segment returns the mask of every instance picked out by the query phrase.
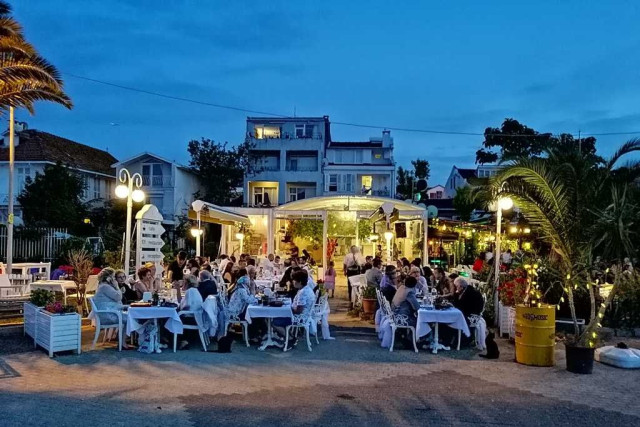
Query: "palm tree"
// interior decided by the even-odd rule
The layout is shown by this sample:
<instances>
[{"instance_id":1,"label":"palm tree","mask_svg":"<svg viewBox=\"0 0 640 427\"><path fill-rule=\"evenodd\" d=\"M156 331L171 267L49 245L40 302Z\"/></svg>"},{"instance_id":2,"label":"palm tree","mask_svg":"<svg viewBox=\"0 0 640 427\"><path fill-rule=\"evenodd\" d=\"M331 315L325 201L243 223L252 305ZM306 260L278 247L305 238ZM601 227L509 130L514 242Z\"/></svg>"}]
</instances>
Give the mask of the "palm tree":
<instances>
[{"instance_id":1,"label":"palm tree","mask_svg":"<svg viewBox=\"0 0 640 427\"><path fill-rule=\"evenodd\" d=\"M593 287L588 284L587 267L591 265L591 255L594 249L599 247L609 253L612 244L630 249L628 234L633 210L626 203L624 188L640 175L640 168L637 162L616 169L617 162L627 154L640 150L640 139L633 139L624 144L607 162L592 156L584 156L577 150L550 150L544 158L523 158L508 163L490 183L490 189L493 193L511 197L532 226L536 227L539 236L551 246L553 256L557 258L577 337L579 333L575 310L573 290L577 283L587 284L593 303L595 299ZM592 320L586 331L591 331L597 322L592 309ZM610 226L605 235L603 224L604 217L613 219L605 224ZM620 239L607 239L615 232ZM621 224L619 218L626 218Z\"/></svg>"},{"instance_id":2,"label":"palm tree","mask_svg":"<svg viewBox=\"0 0 640 427\"><path fill-rule=\"evenodd\" d=\"M18 22L10 16L11 10L10 5L4 1L0 0L0 110L9 109L9 185L8 196L9 200L7 228L7 269L11 272L12 260L13 226L13 181L14 159L14 108L26 108L32 115L34 111L34 103L41 100L54 102L62 105L69 109L73 106L70 98L63 92L63 82L57 69L38 54L34 47L24 39L22 28Z\"/></svg>"}]
</instances>

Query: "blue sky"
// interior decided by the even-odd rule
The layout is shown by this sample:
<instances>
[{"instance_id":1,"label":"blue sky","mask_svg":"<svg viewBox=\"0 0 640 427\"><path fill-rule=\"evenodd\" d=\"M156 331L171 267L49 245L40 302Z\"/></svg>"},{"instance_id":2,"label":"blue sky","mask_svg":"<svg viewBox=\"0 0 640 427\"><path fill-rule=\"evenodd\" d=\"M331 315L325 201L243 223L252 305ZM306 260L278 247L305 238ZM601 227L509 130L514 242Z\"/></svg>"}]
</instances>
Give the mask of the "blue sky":
<instances>
[{"instance_id":1,"label":"blue sky","mask_svg":"<svg viewBox=\"0 0 640 427\"><path fill-rule=\"evenodd\" d=\"M400 1L273 1L31 0L12 3L29 39L63 72L203 101L283 114L329 115L331 120L394 127L479 132L488 126L498 126L508 116L544 132L594 133L640 131L640 30L640 1ZM71 112L52 105L39 104L34 118L21 111L18 117L33 127L108 150L121 159L146 150L187 163L186 142L203 136L236 144L243 139L246 113L184 103L99 85L65 75L66 87L76 106ZM415 157L428 158L433 169L430 184L444 183L453 164L471 168L483 137L441 135L393 131L398 164L406 165ZM334 125L331 130L335 140L361 140L380 135L381 130ZM631 135L598 137L598 149L607 155Z\"/></svg>"}]
</instances>

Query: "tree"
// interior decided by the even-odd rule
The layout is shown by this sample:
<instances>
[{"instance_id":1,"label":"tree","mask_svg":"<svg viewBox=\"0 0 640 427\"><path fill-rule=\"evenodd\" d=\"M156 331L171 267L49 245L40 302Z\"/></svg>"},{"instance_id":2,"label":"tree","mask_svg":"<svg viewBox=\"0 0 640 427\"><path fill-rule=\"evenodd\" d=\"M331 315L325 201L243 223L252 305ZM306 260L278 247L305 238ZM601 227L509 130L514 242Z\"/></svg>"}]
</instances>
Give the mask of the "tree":
<instances>
[{"instance_id":1,"label":"tree","mask_svg":"<svg viewBox=\"0 0 640 427\"><path fill-rule=\"evenodd\" d=\"M220 205L230 205L239 195L236 189L242 187L245 170L250 170L249 142L247 141L237 146L229 148L227 143L221 144L203 137L200 141L193 140L188 143L188 151L191 157L189 164L191 168L199 177L205 189L204 193L200 195L203 200Z\"/></svg>"},{"instance_id":2,"label":"tree","mask_svg":"<svg viewBox=\"0 0 640 427\"><path fill-rule=\"evenodd\" d=\"M637 216L635 206L628 204L625 197L626 191L640 175L640 163L636 162L616 169L619 159L629 153L640 151L640 138L625 143L607 162L600 162L597 156L575 150L565 150L557 146L547 151L545 157L523 157L507 164L490 183L494 195L506 195L511 197L539 236L551 246L554 258L558 260L558 269L564 291L567 296L576 334L580 344L592 346L590 336L598 326L599 318L595 317L595 292L590 281L589 270L594 252L599 251L617 257L609 260L620 265L622 255L632 256L634 249L629 243L632 237L628 231L635 231ZM584 334L579 334L574 301L574 287L581 287L589 292L592 307L591 321Z\"/></svg>"},{"instance_id":3,"label":"tree","mask_svg":"<svg viewBox=\"0 0 640 427\"><path fill-rule=\"evenodd\" d=\"M22 28L19 23L10 16L11 6L5 2L0 0L0 108L5 109L10 107L19 108L26 108L32 115L34 111L33 105L35 101L42 100L55 102L69 108L73 107L69 97L63 92L63 82L57 69L38 54L34 47L24 39Z\"/></svg>"},{"instance_id":4,"label":"tree","mask_svg":"<svg viewBox=\"0 0 640 427\"><path fill-rule=\"evenodd\" d=\"M457 190L456 194L453 199L452 203L454 208L462 221L469 221L474 210L481 207L475 197L474 193L470 187L462 187Z\"/></svg>"},{"instance_id":5,"label":"tree","mask_svg":"<svg viewBox=\"0 0 640 427\"><path fill-rule=\"evenodd\" d=\"M484 133L485 139L482 144L483 148L476 152L476 163L482 164L495 162L499 160L510 160L521 157L539 156L545 149L550 147L550 142L553 136L549 133L542 134L522 124L515 119L507 118L502 124L500 128L486 128ZM491 149L496 148L500 149L497 152Z\"/></svg>"},{"instance_id":6,"label":"tree","mask_svg":"<svg viewBox=\"0 0 640 427\"><path fill-rule=\"evenodd\" d=\"M43 174L37 174L35 180L29 180L22 193L18 196L18 200L23 210L23 220L27 226L66 228L72 233L81 232L88 226L84 223L87 213L87 208L82 198L85 187L83 178L59 163L53 166L46 166Z\"/></svg>"},{"instance_id":7,"label":"tree","mask_svg":"<svg viewBox=\"0 0 640 427\"><path fill-rule=\"evenodd\" d=\"M417 159L410 162L414 168L414 174L417 178L421 179L428 180L430 176L430 166L428 161L423 159Z\"/></svg>"},{"instance_id":8,"label":"tree","mask_svg":"<svg viewBox=\"0 0 640 427\"><path fill-rule=\"evenodd\" d=\"M416 190L415 187L417 181L422 180L428 180L430 175L430 166L428 161L423 159L418 159L410 161L413 167L413 170L404 169L401 165L398 168L396 178L397 183L396 190L396 198L401 199L410 199Z\"/></svg>"}]
</instances>

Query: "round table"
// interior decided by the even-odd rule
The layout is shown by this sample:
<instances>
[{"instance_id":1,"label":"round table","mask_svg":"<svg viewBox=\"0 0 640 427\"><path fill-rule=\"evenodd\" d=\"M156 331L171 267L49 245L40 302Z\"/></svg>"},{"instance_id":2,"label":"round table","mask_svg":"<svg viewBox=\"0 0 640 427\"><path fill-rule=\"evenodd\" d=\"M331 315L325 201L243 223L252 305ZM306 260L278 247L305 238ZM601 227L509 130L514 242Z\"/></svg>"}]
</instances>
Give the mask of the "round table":
<instances>
[{"instance_id":1,"label":"round table","mask_svg":"<svg viewBox=\"0 0 640 427\"><path fill-rule=\"evenodd\" d=\"M268 327L266 339L262 343L258 350L263 351L270 346L275 346L281 348L281 344L273 340L271 320L275 318L293 318L290 301L285 301L284 305L280 307L265 306L257 304L248 306L245 315L245 319L249 325L252 321L252 318L266 318Z\"/></svg>"}]
</instances>

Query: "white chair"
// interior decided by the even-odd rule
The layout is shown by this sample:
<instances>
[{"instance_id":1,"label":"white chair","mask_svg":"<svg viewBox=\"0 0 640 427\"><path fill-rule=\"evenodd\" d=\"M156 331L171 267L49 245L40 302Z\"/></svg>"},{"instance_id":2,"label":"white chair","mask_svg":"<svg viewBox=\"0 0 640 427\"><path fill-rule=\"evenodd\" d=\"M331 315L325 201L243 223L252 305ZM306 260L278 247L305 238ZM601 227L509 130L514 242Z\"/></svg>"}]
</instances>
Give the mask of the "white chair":
<instances>
[{"instance_id":1,"label":"white chair","mask_svg":"<svg viewBox=\"0 0 640 427\"><path fill-rule=\"evenodd\" d=\"M183 323L183 329L193 330L197 330L203 347L204 352L207 352L207 347L209 343L208 337L206 337L203 333L198 315L195 311L181 310L178 314L182 319L182 316L194 318L196 321L196 325L188 325ZM177 338L178 334L174 334L173 349L174 353L176 352L177 344Z\"/></svg>"},{"instance_id":2,"label":"white chair","mask_svg":"<svg viewBox=\"0 0 640 427\"><path fill-rule=\"evenodd\" d=\"M357 275L351 276L348 279L352 287L353 296L353 300L354 306L358 306L361 304L362 294L362 290L366 283L366 279L364 274Z\"/></svg>"},{"instance_id":3,"label":"white chair","mask_svg":"<svg viewBox=\"0 0 640 427\"><path fill-rule=\"evenodd\" d=\"M86 311L89 311L87 300L90 297L95 296L96 290L97 292L98 282L98 275L92 275L88 276L87 281L85 287L85 296L84 303Z\"/></svg>"},{"instance_id":4,"label":"white chair","mask_svg":"<svg viewBox=\"0 0 640 427\"><path fill-rule=\"evenodd\" d=\"M98 310L92 297L89 299L93 315L93 319L95 322L96 331L92 346L94 350L101 330L117 329L118 333L118 351L121 351L122 347L123 327L122 312L119 310ZM100 318L100 314L113 314L117 316L117 322L113 323L103 323Z\"/></svg>"},{"instance_id":5,"label":"white chair","mask_svg":"<svg viewBox=\"0 0 640 427\"><path fill-rule=\"evenodd\" d=\"M409 325L408 320L408 316L404 315L395 314L392 310L389 302L382 295L381 301L384 312L389 322L391 329L392 336L391 339L390 352L393 352L395 337L395 333L397 329L407 329L411 331L412 335L412 340L415 352L417 353L418 351L416 343L416 334L415 327Z\"/></svg>"},{"instance_id":6,"label":"white chair","mask_svg":"<svg viewBox=\"0 0 640 427\"><path fill-rule=\"evenodd\" d=\"M292 320L292 324L287 326L285 332L285 345L283 351L288 351L288 343L290 331L295 328L296 337L300 328L303 328L305 331L306 340L309 352L312 351L310 339L310 332L311 322L313 321L312 316L313 309L308 312L301 314L294 314Z\"/></svg>"},{"instance_id":7,"label":"white chair","mask_svg":"<svg viewBox=\"0 0 640 427\"><path fill-rule=\"evenodd\" d=\"M226 324L224 329L226 334L228 330L229 325L238 325L238 324L242 326L243 333L243 337L245 341L247 347L250 347L248 335L248 322L239 318L238 316L231 316L228 311L228 303L227 299L224 294L220 299L222 303L224 311Z\"/></svg>"},{"instance_id":8,"label":"white chair","mask_svg":"<svg viewBox=\"0 0 640 427\"><path fill-rule=\"evenodd\" d=\"M316 325L321 325L323 317L327 310L328 302L328 293L325 293L320 299L318 303L314 305L312 312L312 318ZM316 343L319 344L318 337L320 330L317 326L315 335Z\"/></svg>"}]
</instances>

